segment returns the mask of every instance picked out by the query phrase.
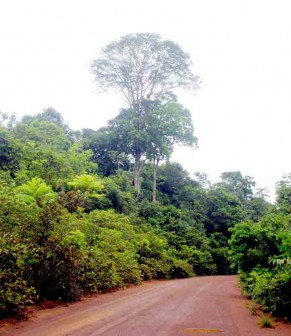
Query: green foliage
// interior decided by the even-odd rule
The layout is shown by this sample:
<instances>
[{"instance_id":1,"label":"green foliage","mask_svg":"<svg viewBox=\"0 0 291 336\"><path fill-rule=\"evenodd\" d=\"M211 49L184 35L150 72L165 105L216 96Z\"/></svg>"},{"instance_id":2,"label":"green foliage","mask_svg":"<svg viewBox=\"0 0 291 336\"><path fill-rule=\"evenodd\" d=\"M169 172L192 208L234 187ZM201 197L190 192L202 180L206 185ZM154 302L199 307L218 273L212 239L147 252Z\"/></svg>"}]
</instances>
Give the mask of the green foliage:
<instances>
[{"instance_id":1,"label":"green foliage","mask_svg":"<svg viewBox=\"0 0 291 336\"><path fill-rule=\"evenodd\" d=\"M184 245L180 246L179 250L174 252L174 255L182 260L186 261L192 268L195 274L200 275L205 275L214 274L216 271L216 266L213 262L213 256L209 250L209 246L204 243L205 245L199 248L195 246L190 246Z\"/></svg>"},{"instance_id":2,"label":"green foliage","mask_svg":"<svg viewBox=\"0 0 291 336\"><path fill-rule=\"evenodd\" d=\"M266 270L255 270L250 273L248 281L248 286L251 290L252 296L254 300L260 303L262 307L266 310L274 313L278 315L286 315L290 320L291 316L290 312L291 310L291 304L290 300L291 294L291 275L290 271L280 269L273 272Z\"/></svg>"},{"instance_id":3,"label":"green foliage","mask_svg":"<svg viewBox=\"0 0 291 336\"><path fill-rule=\"evenodd\" d=\"M193 276L193 270L191 266L187 261L179 259L173 259L172 263L171 272L171 276L174 278L183 278Z\"/></svg>"},{"instance_id":4,"label":"green foliage","mask_svg":"<svg viewBox=\"0 0 291 336\"><path fill-rule=\"evenodd\" d=\"M217 184L221 187L229 192L236 197L241 201L244 202L252 198L253 192L253 187L255 186L255 182L252 177L248 176L243 177L240 171L236 171L234 172L225 172L221 174L222 183Z\"/></svg>"},{"instance_id":5,"label":"green foliage","mask_svg":"<svg viewBox=\"0 0 291 336\"><path fill-rule=\"evenodd\" d=\"M2 186L0 189L0 227L2 233L9 233L17 231L20 235L30 228L35 226L38 220L38 211L37 207L35 203L29 204L23 203L15 194L13 188L6 186Z\"/></svg>"},{"instance_id":6,"label":"green foliage","mask_svg":"<svg viewBox=\"0 0 291 336\"><path fill-rule=\"evenodd\" d=\"M92 201L93 200L89 199L88 194L82 193L77 190L62 190L58 192L58 199L62 207L70 212L77 212L85 210L89 210L91 209Z\"/></svg>"},{"instance_id":7,"label":"green foliage","mask_svg":"<svg viewBox=\"0 0 291 336\"><path fill-rule=\"evenodd\" d=\"M22 184L35 177L41 178L51 185L56 186L60 180L64 180L77 174L96 171L96 164L88 160L94 154L90 150L84 151L81 145L75 141L79 140L68 127L64 124L60 115L52 109L48 109L34 117L26 116L12 128L8 129L3 129L6 135L6 153L3 152L3 168L8 169L13 176L20 180L17 184ZM9 159L8 155L13 156L13 162ZM0 156L0 168L1 166L1 154Z\"/></svg>"},{"instance_id":8,"label":"green foliage","mask_svg":"<svg viewBox=\"0 0 291 336\"><path fill-rule=\"evenodd\" d=\"M32 270L28 262L29 259L27 257L29 253L29 247L11 235L0 235L0 318L7 316L9 314L15 313L17 314L22 312L26 306L31 305L36 299L36 289L28 283L25 275Z\"/></svg>"},{"instance_id":9,"label":"green foliage","mask_svg":"<svg viewBox=\"0 0 291 336\"><path fill-rule=\"evenodd\" d=\"M222 189L217 189L215 190L210 190L207 195L206 202L206 221L205 225L207 232L212 233L217 231L223 233L226 237L230 237L229 229L244 219L244 213L240 201L236 197Z\"/></svg>"},{"instance_id":10,"label":"green foliage","mask_svg":"<svg viewBox=\"0 0 291 336\"><path fill-rule=\"evenodd\" d=\"M249 273L251 271L256 267L266 268L271 267L269 260L270 256L276 256L280 255L280 250L288 246L283 242L287 242L285 230L287 233L290 228L290 222L286 217L279 215L271 215L264 217L259 223L252 222L248 222L237 224L232 230L232 236L230 240L231 250L231 258L233 265L238 267L243 272Z\"/></svg>"},{"instance_id":11,"label":"green foliage","mask_svg":"<svg viewBox=\"0 0 291 336\"><path fill-rule=\"evenodd\" d=\"M248 202L247 207L247 217L252 221L258 221L265 215L274 211L274 206L269 203L262 197L255 196Z\"/></svg>"},{"instance_id":12,"label":"green foliage","mask_svg":"<svg viewBox=\"0 0 291 336\"><path fill-rule=\"evenodd\" d=\"M17 173L16 172L19 168L19 161L18 163L20 152L19 146L18 144L13 137L10 131L0 126L0 168L1 170L10 171L12 175L13 174Z\"/></svg>"},{"instance_id":13,"label":"green foliage","mask_svg":"<svg viewBox=\"0 0 291 336\"><path fill-rule=\"evenodd\" d=\"M175 258L184 260L190 265L196 274L212 274L215 270L211 254L209 241L205 234L204 230L199 227L187 213L172 206L163 206L158 203L151 203L144 201L143 202L140 207L140 215L144 217L149 223L158 229L160 233L166 239L173 252Z\"/></svg>"},{"instance_id":14,"label":"green foliage","mask_svg":"<svg viewBox=\"0 0 291 336\"><path fill-rule=\"evenodd\" d=\"M98 164L98 171L100 175L107 176L115 174L119 169L129 170L130 166L130 162L129 158L127 154L120 150L120 146L122 145L115 133L109 131L107 127L99 129L98 131L87 129L82 129L82 140L83 148L88 152L89 150L92 154L90 160Z\"/></svg>"},{"instance_id":15,"label":"green foliage","mask_svg":"<svg viewBox=\"0 0 291 336\"><path fill-rule=\"evenodd\" d=\"M28 204L34 203L39 206L42 206L48 203L52 203L56 199L56 195L53 191L51 187L46 184L41 178L33 178L28 182L16 188L15 190L19 199Z\"/></svg>"},{"instance_id":16,"label":"green foliage","mask_svg":"<svg viewBox=\"0 0 291 336\"><path fill-rule=\"evenodd\" d=\"M282 180L278 182L276 191L277 195L277 199L276 200L279 211L285 213L290 214L291 212L291 174L288 174L284 176Z\"/></svg>"},{"instance_id":17,"label":"green foliage","mask_svg":"<svg viewBox=\"0 0 291 336\"><path fill-rule=\"evenodd\" d=\"M263 328L273 328L274 324L273 320L268 316L264 315L259 321L259 325Z\"/></svg>"},{"instance_id":18,"label":"green foliage","mask_svg":"<svg viewBox=\"0 0 291 336\"><path fill-rule=\"evenodd\" d=\"M152 190L153 194L152 199L154 203L156 200L156 188L158 167L160 162L165 159L169 160L170 156L174 149L174 144L181 144L191 146L193 146L197 141L193 134L193 128L190 111L186 109L174 99L172 101L160 102L158 101L154 102L150 102L152 106L149 106L149 112L147 112L147 122L144 127L146 131L147 138L146 145L147 145L146 154L153 166L153 185Z\"/></svg>"},{"instance_id":19,"label":"green foliage","mask_svg":"<svg viewBox=\"0 0 291 336\"><path fill-rule=\"evenodd\" d=\"M137 237L137 248L138 260L140 267L142 273L143 279L148 279L168 277L170 273L170 268L171 266L170 259L167 253L167 242L164 238L160 238L151 231L140 233Z\"/></svg>"},{"instance_id":20,"label":"green foliage","mask_svg":"<svg viewBox=\"0 0 291 336\"><path fill-rule=\"evenodd\" d=\"M175 102L175 97L169 90L178 87L182 87L194 89L198 88L199 77L191 74L189 57L178 45L168 40L163 41L159 35L146 33L147 34L133 34L124 36L113 42L103 49L100 57L92 62L91 68L100 89L105 90L109 88L120 91L128 105L127 109L122 110L118 116L110 122L109 134L113 135L113 141L118 147L113 149L121 153L131 154L134 159L133 169L134 173L134 184L138 197L140 193L141 183L140 176L142 168L142 156L148 156L153 162L153 201L156 201L156 174L159 161L169 157L173 149L174 143L193 144L196 140L193 136L193 130L190 113Z\"/></svg>"},{"instance_id":21,"label":"green foliage","mask_svg":"<svg viewBox=\"0 0 291 336\"><path fill-rule=\"evenodd\" d=\"M76 176L72 182L68 182L68 186L72 186L77 190L79 190L84 192L88 192L91 197L95 197L96 194L104 189L104 186L100 180L97 180L94 176L88 175L78 175L80 176Z\"/></svg>"},{"instance_id":22,"label":"green foliage","mask_svg":"<svg viewBox=\"0 0 291 336\"><path fill-rule=\"evenodd\" d=\"M66 162L67 167L70 167L72 172L72 176L77 175L79 175L89 173L96 173L98 168L98 165L94 162L90 161L93 155L93 151L89 149L88 150L84 150L81 145L80 143L73 143L66 155L62 154L66 157Z\"/></svg>"},{"instance_id":23,"label":"green foliage","mask_svg":"<svg viewBox=\"0 0 291 336\"><path fill-rule=\"evenodd\" d=\"M257 302L261 305L263 309L277 315L285 316L290 319L291 304L290 300L291 294L291 269L288 261L291 255L290 242L290 216L279 214L274 214L263 217L259 222L249 222L238 224L232 229L232 236L230 240L231 250L231 258L234 267L237 267L240 273L241 280L243 287L253 298ZM284 260L285 257L286 262L276 262L276 260Z\"/></svg>"},{"instance_id":24,"label":"green foliage","mask_svg":"<svg viewBox=\"0 0 291 336\"><path fill-rule=\"evenodd\" d=\"M176 163L172 163L168 162L160 168L159 172L158 181L158 190L164 195L159 196L162 201L178 206L180 205L180 201L184 194L184 190L190 182L189 174L184 170L180 164Z\"/></svg>"},{"instance_id":25,"label":"green foliage","mask_svg":"<svg viewBox=\"0 0 291 336\"><path fill-rule=\"evenodd\" d=\"M180 46L169 40L162 40L159 34L141 33L139 34L132 34L124 36L119 39L112 42L103 49L100 57L92 62L91 68L96 80L98 86L103 90L112 89L116 89L121 92L131 107L139 104L145 99L152 99L156 95L160 96L170 90L179 86L197 89L199 85L199 77L192 74L190 68L191 63L189 57L180 47Z\"/></svg>"},{"instance_id":26,"label":"green foliage","mask_svg":"<svg viewBox=\"0 0 291 336\"><path fill-rule=\"evenodd\" d=\"M75 246L78 249L83 249L85 248L87 244L85 234L78 229L76 230L68 232L70 233L64 238L63 242L67 245Z\"/></svg>"},{"instance_id":27,"label":"green foliage","mask_svg":"<svg viewBox=\"0 0 291 336\"><path fill-rule=\"evenodd\" d=\"M135 213L136 209L136 203L134 197L134 192L131 188L130 183L130 179L128 176L124 176L120 175L115 175L109 178L104 178L103 181L105 188L104 193L106 197L101 204L100 200L97 204L96 204L98 208L106 208L114 208L117 212L125 214Z\"/></svg>"},{"instance_id":28,"label":"green foliage","mask_svg":"<svg viewBox=\"0 0 291 336\"><path fill-rule=\"evenodd\" d=\"M176 278L209 274L230 274L230 262L235 270L240 270L243 285L263 307L277 314L286 315L290 308L290 262L291 248L289 202L289 178L284 178L278 185L276 209L264 201L264 191L252 196L253 179L249 177L243 177L240 172L223 173L221 184L211 185L204 173L198 173L195 180L178 164L168 162L159 166L161 160L168 159L176 142L190 145L195 142L189 112L180 105L169 92L154 96L124 110L104 128L98 131L83 130L82 135L69 129L58 112L50 108L35 116L26 116L18 123L12 118L3 115L0 132L0 317L22 311L27 306L39 300L49 299L70 301L79 299L85 292L105 290L140 283L143 279ZM152 202L153 180L155 173L158 202ZM136 174L140 174L141 190L138 198L135 188Z\"/></svg>"},{"instance_id":29,"label":"green foliage","mask_svg":"<svg viewBox=\"0 0 291 336\"><path fill-rule=\"evenodd\" d=\"M70 301L75 300L80 298L83 291L80 285L80 281L82 276L81 270L82 270L83 261L81 253L74 245L65 245L60 242L53 239L47 240L45 245L35 249L32 258L32 270L30 276L30 280L34 285L38 294L40 299L54 299Z\"/></svg>"}]
</instances>

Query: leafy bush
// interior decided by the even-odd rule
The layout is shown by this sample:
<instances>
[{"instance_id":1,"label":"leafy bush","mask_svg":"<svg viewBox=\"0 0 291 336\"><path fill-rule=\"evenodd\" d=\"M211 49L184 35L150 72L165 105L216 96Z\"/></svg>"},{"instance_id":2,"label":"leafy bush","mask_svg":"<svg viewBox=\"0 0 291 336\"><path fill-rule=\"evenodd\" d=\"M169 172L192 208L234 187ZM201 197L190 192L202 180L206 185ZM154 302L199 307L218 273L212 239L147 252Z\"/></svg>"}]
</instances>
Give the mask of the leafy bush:
<instances>
[{"instance_id":1,"label":"leafy bush","mask_svg":"<svg viewBox=\"0 0 291 336\"><path fill-rule=\"evenodd\" d=\"M248 287L252 289L251 290L252 297L265 309L263 310L269 311L276 315L286 316L291 320L291 273L283 270L278 270L277 272L259 271L254 271L250 274L253 278L253 285Z\"/></svg>"},{"instance_id":2,"label":"leafy bush","mask_svg":"<svg viewBox=\"0 0 291 336\"><path fill-rule=\"evenodd\" d=\"M146 258L142 261L140 261L140 266L139 266L141 270L143 279L145 280L161 278L168 278L170 277L170 273L171 265L169 260L158 259L154 258Z\"/></svg>"},{"instance_id":3,"label":"leafy bush","mask_svg":"<svg viewBox=\"0 0 291 336\"><path fill-rule=\"evenodd\" d=\"M237 224L232 231L233 233L230 242L232 250L231 255L232 265L238 268L242 285L245 291L250 294L253 299L262 306L264 310L271 312L275 315L285 316L291 321L291 269L288 261L291 255L290 244L290 216L279 214L272 214L263 218L257 223L252 222Z\"/></svg>"},{"instance_id":4,"label":"leafy bush","mask_svg":"<svg viewBox=\"0 0 291 336\"><path fill-rule=\"evenodd\" d=\"M72 245L63 245L60 241L49 239L45 246L35 248L31 256L31 273L28 280L33 284L36 289L40 299L59 299L67 301L71 301L79 299L83 292L80 284L82 276L81 272L83 267L83 262L82 254L79 249Z\"/></svg>"},{"instance_id":5,"label":"leafy bush","mask_svg":"<svg viewBox=\"0 0 291 336\"><path fill-rule=\"evenodd\" d=\"M24 244L19 242L15 237L6 235L0 237L0 318L12 313L21 313L25 307L33 303L37 297L35 288L29 284L26 278L26 274L30 272L30 266L26 261L29 247Z\"/></svg>"},{"instance_id":6,"label":"leafy bush","mask_svg":"<svg viewBox=\"0 0 291 336\"><path fill-rule=\"evenodd\" d=\"M194 275L193 272L193 270L191 266L187 261L179 259L173 259L172 264L171 273L171 277L176 278L184 278L189 277Z\"/></svg>"},{"instance_id":7,"label":"leafy bush","mask_svg":"<svg viewBox=\"0 0 291 336\"><path fill-rule=\"evenodd\" d=\"M126 251L122 252L114 252L112 256L113 259L116 265L116 269L119 279L118 287L119 286L124 286L130 284L137 284L141 282L142 278L138 263L137 263L135 254L129 251Z\"/></svg>"},{"instance_id":8,"label":"leafy bush","mask_svg":"<svg viewBox=\"0 0 291 336\"><path fill-rule=\"evenodd\" d=\"M150 279L157 278L168 277L171 264L170 259L167 253L167 248L168 248L166 240L156 235L151 231L147 231L147 232L139 234L136 239L136 244L138 259L142 273L144 279Z\"/></svg>"},{"instance_id":9,"label":"leafy bush","mask_svg":"<svg viewBox=\"0 0 291 336\"><path fill-rule=\"evenodd\" d=\"M105 253L101 250L95 247L93 247L85 252L85 256L83 270L82 274L83 274L81 283L83 288L87 292L96 292L111 288L116 288L120 281L116 267L116 263Z\"/></svg>"}]
</instances>

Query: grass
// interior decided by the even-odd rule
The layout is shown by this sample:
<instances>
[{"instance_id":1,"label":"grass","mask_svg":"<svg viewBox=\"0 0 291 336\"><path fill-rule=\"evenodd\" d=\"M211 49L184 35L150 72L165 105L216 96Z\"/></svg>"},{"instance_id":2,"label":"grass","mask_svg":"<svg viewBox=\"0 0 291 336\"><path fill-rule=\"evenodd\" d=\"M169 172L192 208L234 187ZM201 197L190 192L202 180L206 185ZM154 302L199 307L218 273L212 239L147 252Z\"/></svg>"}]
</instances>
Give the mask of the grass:
<instances>
[{"instance_id":1,"label":"grass","mask_svg":"<svg viewBox=\"0 0 291 336\"><path fill-rule=\"evenodd\" d=\"M246 307L252 315L259 315L260 309L260 305L256 304L258 303L250 302L246 302Z\"/></svg>"},{"instance_id":2,"label":"grass","mask_svg":"<svg viewBox=\"0 0 291 336\"><path fill-rule=\"evenodd\" d=\"M269 316L265 315L261 317L258 323L259 323L259 325L263 328L272 328L274 327L274 323L272 319Z\"/></svg>"}]
</instances>

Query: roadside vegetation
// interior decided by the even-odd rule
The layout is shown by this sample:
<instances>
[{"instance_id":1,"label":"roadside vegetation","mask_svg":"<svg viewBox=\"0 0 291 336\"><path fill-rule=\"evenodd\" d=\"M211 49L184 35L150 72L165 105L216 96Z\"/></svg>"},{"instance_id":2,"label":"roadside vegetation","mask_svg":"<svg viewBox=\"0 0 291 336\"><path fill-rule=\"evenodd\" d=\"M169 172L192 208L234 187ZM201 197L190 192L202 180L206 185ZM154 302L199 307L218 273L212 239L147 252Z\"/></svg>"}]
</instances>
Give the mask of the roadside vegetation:
<instances>
[{"instance_id":1,"label":"roadside vegetation","mask_svg":"<svg viewBox=\"0 0 291 336\"><path fill-rule=\"evenodd\" d=\"M276 314L290 317L290 266L291 240L290 236L291 176L287 176L277 185L277 202L275 206L266 201L266 190L255 190L255 182L252 177L242 175L239 171L222 173L220 183L211 184L204 173L198 172L191 176L177 163L169 161L175 144L195 146L198 140L194 135L190 112L181 105L171 90L178 86L199 89L200 78L189 71L189 56L171 41L163 41L156 34L138 34L128 36L107 46L102 57L92 63L92 70L101 86L119 88L125 95L128 106L104 127L98 130L88 129L74 131L65 124L61 115L51 107L34 116L24 116L20 121L1 112L0 144L0 318L13 314L19 314L29 305L46 300L74 301L80 299L84 293L97 292L139 283L144 280L178 278L200 275L239 273L243 287L263 308ZM116 78L112 68L123 65L123 71ZM119 80L121 75L134 79L133 83ZM156 61L163 62L156 67L155 59L148 56L153 49ZM145 69L144 78L139 74Z\"/></svg>"},{"instance_id":2,"label":"roadside vegetation","mask_svg":"<svg viewBox=\"0 0 291 336\"><path fill-rule=\"evenodd\" d=\"M275 209L262 217L257 221L246 221L237 224L230 230L232 235L229 241L230 245L230 259L234 268L238 270L242 286L245 292L249 293L256 303L260 304L261 308L265 311L273 313L276 316L284 316L291 321L291 224L290 207L291 177L290 174L277 184L277 205Z\"/></svg>"}]
</instances>

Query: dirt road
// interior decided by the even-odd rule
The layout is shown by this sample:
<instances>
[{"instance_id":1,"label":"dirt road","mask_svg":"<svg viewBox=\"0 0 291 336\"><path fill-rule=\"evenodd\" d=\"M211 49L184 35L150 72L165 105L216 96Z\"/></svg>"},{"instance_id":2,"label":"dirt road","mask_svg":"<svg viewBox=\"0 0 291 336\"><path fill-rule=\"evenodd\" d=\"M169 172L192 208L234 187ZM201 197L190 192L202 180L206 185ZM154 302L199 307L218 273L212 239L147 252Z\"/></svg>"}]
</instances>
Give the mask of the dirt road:
<instances>
[{"instance_id":1,"label":"dirt road","mask_svg":"<svg viewBox=\"0 0 291 336\"><path fill-rule=\"evenodd\" d=\"M245 307L245 299L242 298L234 276L214 276L212 277L200 277L180 280L148 282L140 286L102 295L92 298L86 298L81 302L65 307L59 307L44 311L37 312L35 317L10 328L2 328L0 334L10 336L93 336L97 335L116 336L168 336L193 334L198 335L249 336L291 336L291 326L280 325L273 329L263 329L258 326L254 318Z\"/></svg>"}]
</instances>

